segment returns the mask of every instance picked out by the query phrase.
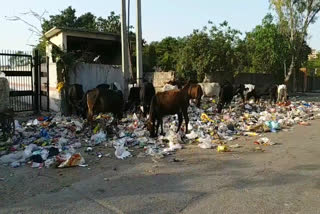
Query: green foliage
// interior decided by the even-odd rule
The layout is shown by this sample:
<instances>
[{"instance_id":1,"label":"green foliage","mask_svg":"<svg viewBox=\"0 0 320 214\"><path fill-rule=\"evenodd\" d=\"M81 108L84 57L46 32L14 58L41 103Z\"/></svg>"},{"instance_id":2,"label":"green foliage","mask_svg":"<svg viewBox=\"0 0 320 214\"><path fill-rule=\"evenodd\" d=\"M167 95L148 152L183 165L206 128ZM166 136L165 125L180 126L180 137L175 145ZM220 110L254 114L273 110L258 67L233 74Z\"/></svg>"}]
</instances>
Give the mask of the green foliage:
<instances>
[{"instance_id":1,"label":"green foliage","mask_svg":"<svg viewBox=\"0 0 320 214\"><path fill-rule=\"evenodd\" d=\"M57 15L50 15L50 16L49 20L44 20L42 25L42 29L44 33L50 30L51 28L56 27L75 27L75 25L77 18L75 14L76 12L77 11L70 6L69 7L62 11Z\"/></svg>"},{"instance_id":2,"label":"green foliage","mask_svg":"<svg viewBox=\"0 0 320 214\"><path fill-rule=\"evenodd\" d=\"M81 29L89 31L96 31L119 34L121 29L120 15L116 15L113 10L107 18L99 17L98 18L90 12L84 14L78 17L76 15L76 10L70 6L64 10L59 13L61 14L54 15L50 15L49 18L44 20L42 25L42 29L44 33L54 27L59 27L74 28Z\"/></svg>"},{"instance_id":3,"label":"green foliage","mask_svg":"<svg viewBox=\"0 0 320 214\"><path fill-rule=\"evenodd\" d=\"M306 67L308 72L312 75L315 74L316 76L320 76L320 53L318 53L316 59L312 59L306 62L308 63L305 64L305 68ZM310 73L313 72L313 74ZM317 72L314 72L315 71Z\"/></svg>"},{"instance_id":4,"label":"green foliage","mask_svg":"<svg viewBox=\"0 0 320 214\"><path fill-rule=\"evenodd\" d=\"M23 66L28 64L29 63L30 63L28 59L24 57L12 56L8 59L10 66L14 67L15 66ZM18 51L14 54L24 54L23 51Z\"/></svg>"},{"instance_id":5,"label":"green foliage","mask_svg":"<svg viewBox=\"0 0 320 214\"><path fill-rule=\"evenodd\" d=\"M201 31L196 30L185 39L185 43L179 54L179 58L177 66L177 70L179 75L185 78L189 77L192 80L202 81L206 73L224 72L227 73L235 73L238 68L240 60L237 60L237 53L238 47L241 41L239 38L240 32L230 27L227 22L223 22L218 26L212 25L209 29L206 25Z\"/></svg>"},{"instance_id":6,"label":"green foliage","mask_svg":"<svg viewBox=\"0 0 320 214\"><path fill-rule=\"evenodd\" d=\"M289 64L289 60L288 56L289 50L289 43L287 39L279 32L278 27L273 21L273 17L269 14L262 20L262 24L255 27L252 32L247 33L245 40L246 41L248 57L249 63L245 70L250 72L259 73L267 73L272 74L277 78L275 79L280 79L284 77L284 63Z\"/></svg>"},{"instance_id":7,"label":"green foliage","mask_svg":"<svg viewBox=\"0 0 320 214\"><path fill-rule=\"evenodd\" d=\"M217 26L209 22L209 26L205 26L202 30L194 30L193 33L183 38L177 38L168 37L159 42L154 42L144 47L144 69L149 70L155 67L160 67L163 71L176 70L179 77L192 80L202 81L206 74L213 74L220 72L226 74L235 75L242 72L261 73L273 74L280 83L284 77L284 65L290 65L290 43L287 37L279 31L279 25L275 23L272 15L267 14L262 21L261 25L256 26L252 31L247 33L244 39L240 39L241 32L230 27L226 21ZM304 43L296 64L297 68L306 62L310 49L304 41Z\"/></svg>"},{"instance_id":8,"label":"green foliage","mask_svg":"<svg viewBox=\"0 0 320 214\"><path fill-rule=\"evenodd\" d=\"M106 32L120 34L121 30L121 28L120 15L115 15L115 12L112 11L109 16L105 19L101 17L100 16L97 20L97 30L101 32Z\"/></svg>"}]
</instances>

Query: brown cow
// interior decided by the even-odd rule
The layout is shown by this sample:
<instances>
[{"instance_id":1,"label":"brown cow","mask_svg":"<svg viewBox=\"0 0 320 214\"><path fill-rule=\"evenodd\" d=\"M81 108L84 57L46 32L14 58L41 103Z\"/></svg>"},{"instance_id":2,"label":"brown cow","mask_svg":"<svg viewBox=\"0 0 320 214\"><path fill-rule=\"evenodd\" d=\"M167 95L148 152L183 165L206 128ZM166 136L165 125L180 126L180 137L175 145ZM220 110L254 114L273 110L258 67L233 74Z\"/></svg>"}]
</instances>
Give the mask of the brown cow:
<instances>
[{"instance_id":1,"label":"brown cow","mask_svg":"<svg viewBox=\"0 0 320 214\"><path fill-rule=\"evenodd\" d=\"M186 133L188 133L188 124L189 120L187 110L189 103L190 97L188 92L190 85L188 82L182 89L173 90L162 92L157 93L152 99L150 109L150 117L147 123L147 128L150 133L151 137L157 136L159 127L161 123L161 135L164 135L163 128L163 119L162 121L163 116L170 115L178 114L178 118L179 122L177 132L180 130L182 123L184 117L186 128ZM157 122L156 127L156 131L155 128L155 122Z\"/></svg>"},{"instance_id":2,"label":"brown cow","mask_svg":"<svg viewBox=\"0 0 320 214\"><path fill-rule=\"evenodd\" d=\"M190 87L188 91L188 93L191 99L196 99L196 105L199 109L201 103L201 99L203 95L203 91L200 85L196 84L192 84L191 86L190 84Z\"/></svg>"}]
</instances>

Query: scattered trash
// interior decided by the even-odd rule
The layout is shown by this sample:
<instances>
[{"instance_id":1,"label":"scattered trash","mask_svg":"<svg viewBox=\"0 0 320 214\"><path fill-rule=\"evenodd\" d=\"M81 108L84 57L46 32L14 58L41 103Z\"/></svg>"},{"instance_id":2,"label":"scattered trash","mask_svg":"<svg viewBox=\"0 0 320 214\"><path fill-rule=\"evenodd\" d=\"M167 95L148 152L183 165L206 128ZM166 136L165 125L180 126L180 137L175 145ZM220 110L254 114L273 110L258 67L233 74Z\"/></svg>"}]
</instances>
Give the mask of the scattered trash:
<instances>
[{"instance_id":1,"label":"scattered trash","mask_svg":"<svg viewBox=\"0 0 320 214\"><path fill-rule=\"evenodd\" d=\"M86 152L90 152L94 149L91 147L87 147L86 150Z\"/></svg>"},{"instance_id":2,"label":"scattered trash","mask_svg":"<svg viewBox=\"0 0 320 214\"><path fill-rule=\"evenodd\" d=\"M275 145L276 143L271 142L271 140L266 137L262 137L264 138L261 138L256 141L255 140L255 144L262 145Z\"/></svg>"},{"instance_id":3,"label":"scattered trash","mask_svg":"<svg viewBox=\"0 0 320 214\"><path fill-rule=\"evenodd\" d=\"M220 145L217 147L217 151L220 152L227 152L228 151L228 147L225 145Z\"/></svg>"},{"instance_id":4,"label":"scattered trash","mask_svg":"<svg viewBox=\"0 0 320 214\"><path fill-rule=\"evenodd\" d=\"M213 146L212 141L210 136L205 137L207 138L199 138L199 141L202 143L197 145L199 146L199 147L203 149L211 149Z\"/></svg>"},{"instance_id":5,"label":"scattered trash","mask_svg":"<svg viewBox=\"0 0 320 214\"><path fill-rule=\"evenodd\" d=\"M96 134L91 137L91 141L92 141L94 145L97 145L105 141L106 141L106 134L102 131L100 131L100 132Z\"/></svg>"},{"instance_id":6,"label":"scattered trash","mask_svg":"<svg viewBox=\"0 0 320 214\"><path fill-rule=\"evenodd\" d=\"M244 136L257 136L258 134L254 132L244 132Z\"/></svg>"},{"instance_id":7,"label":"scattered trash","mask_svg":"<svg viewBox=\"0 0 320 214\"><path fill-rule=\"evenodd\" d=\"M186 135L186 136L189 140L196 139L198 136L196 132L195 131L191 131L191 133L187 134Z\"/></svg>"},{"instance_id":8,"label":"scattered trash","mask_svg":"<svg viewBox=\"0 0 320 214\"><path fill-rule=\"evenodd\" d=\"M131 157L131 153L129 151L128 152L124 146L124 144L116 144L115 146L114 144L115 150L116 148L115 155L118 159L122 159L122 160L128 157Z\"/></svg>"},{"instance_id":9,"label":"scattered trash","mask_svg":"<svg viewBox=\"0 0 320 214\"><path fill-rule=\"evenodd\" d=\"M166 148L162 151L167 152L173 152L173 151L182 149L182 145L179 143L175 143L172 141L170 141L169 144L169 148Z\"/></svg>"},{"instance_id":10,"label":"scattered trash","mask_svg":"<svg viewBox=\"0 0 320 214\"><path fill-rule=\"evenodd\" d=\"M310 126L312 124L308 122L300 122L297 124L305 126Z\"/></svg>"},{"instance_id":11,"label":"scattered trash","mask_svg":"<svg viewBox=\"0 0 320 214\"><path fill-rule=\"evenodd\" d=\"M84 164L85 162L84 158L82 157L80 153L76 153L78 154L72 154L74 155L69 154L67 155L67 159L61 163L58 167L60 168L64 168L69 167L78 166Z\"/></svg>"},{"instance_id":12,"label":"scattered trash","mask_svg":"<svg viewBox=\"0 0 320 214\"><path fill-rule=\"evenodd\" d=\"M233 144L235 145L231 145L228 147L233 148L239 148L241 146L238 144Z\"/></svg>"}]
</instances>

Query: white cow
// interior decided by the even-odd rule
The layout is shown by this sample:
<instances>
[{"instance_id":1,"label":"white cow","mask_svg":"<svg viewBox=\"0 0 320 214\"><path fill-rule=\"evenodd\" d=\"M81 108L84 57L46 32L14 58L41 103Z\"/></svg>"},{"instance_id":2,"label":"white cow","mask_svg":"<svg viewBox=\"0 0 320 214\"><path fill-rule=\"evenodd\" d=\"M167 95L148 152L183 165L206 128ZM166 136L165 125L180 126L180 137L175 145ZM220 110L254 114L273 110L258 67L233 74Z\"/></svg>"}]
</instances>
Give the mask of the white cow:
<instances>
[{"instance_id":1,"label":"white cow","mask_svg":"<svg viewBox=\"0 0 320 214\"><path fill-rule=\"evenodd\" d=\"M178 86L169 84L168 84L164 85L164 87L162 89L163 92L166 91L178 89Z\"/></svg>"},{"instance_id":2,"label":"white cow","mask_svg":"<svg viewBox=\"0 0 320 214\"><path fill-rule=\"evenodd\" d=\"M278 102L286 102L287 100L287 89L286 85L282 84L283 85L279 85L277 89L278 96L277 101Z\"/></svg>"},{"instance_id":3,"label":"white cow","mask_svg":"<svg viewBox=\"0 0 320 214\"><path fill-rule=\"evenodd\" d=\"M199 83L199 84L201 87L203 91L204 96L209 97L219 97L220 89L220 84L218 83Z\"/></svg>"},{"instance_id":4,"label":"white cow","mask_svg":"<svg viewBox=\"0 0 320 214\"><path fill-rule=\"evenodd\" d=\"M245 98L245 100L248 100L248 96L247 98L248 93L252 92L255 88L255 85L251 84L244 84L245 90L243 94Z\"/></svg>"}]
</instances>

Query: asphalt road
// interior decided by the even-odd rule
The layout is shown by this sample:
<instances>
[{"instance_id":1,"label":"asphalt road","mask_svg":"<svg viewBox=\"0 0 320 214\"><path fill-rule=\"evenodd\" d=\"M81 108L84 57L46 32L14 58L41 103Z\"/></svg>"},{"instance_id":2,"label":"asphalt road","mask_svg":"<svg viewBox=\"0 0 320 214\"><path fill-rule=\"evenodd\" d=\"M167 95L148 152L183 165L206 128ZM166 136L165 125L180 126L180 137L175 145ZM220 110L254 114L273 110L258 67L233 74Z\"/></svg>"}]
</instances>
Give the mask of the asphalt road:
<instances>
[{"instance_id":1,"label":"asphalt road","mask_svg":"<svg viewBox=\"0 0 320 214\"><path fill-rule=\"evenodd\" d=\"M110 158L103 158L99 160L94 156L86 154L85 158L89 160L89 168L49 169L33 169L27 166L15 169L0 166L0 213L19 213L23 214L46 213L91 213L212 213L301 213L305 214L320 213L320 120L311 121L312 126L295 126L292 131L266 135L278 144L273 146L262 146L259 151L253 143L255 137L242 137L231 144L239 143L241 147L227 153L218 153L214 150L203 150L194 145L189 145L175 155L161 159L156 159L149 157L134 157L123 161ZM100 150L106 152L106 148L101 146ZM174 162L172 158L176 158L179 162Z\"/></svg>"}]
</instances>

